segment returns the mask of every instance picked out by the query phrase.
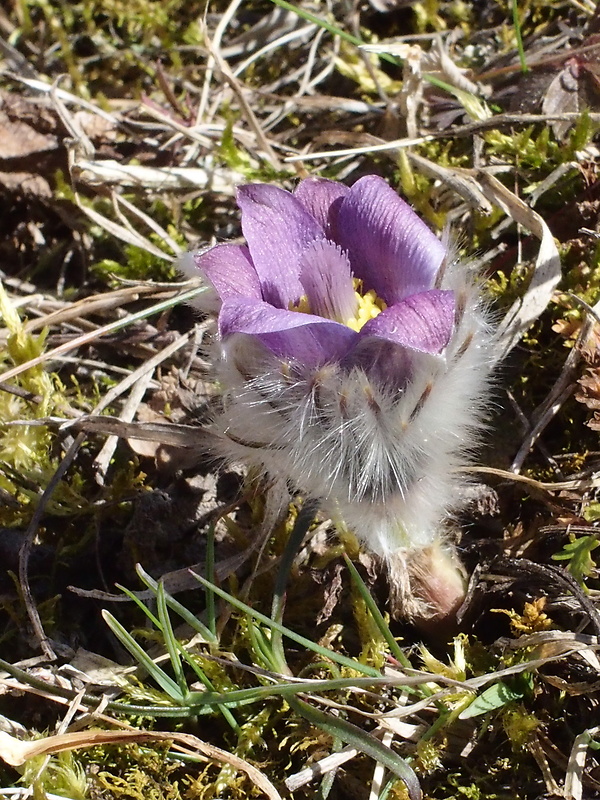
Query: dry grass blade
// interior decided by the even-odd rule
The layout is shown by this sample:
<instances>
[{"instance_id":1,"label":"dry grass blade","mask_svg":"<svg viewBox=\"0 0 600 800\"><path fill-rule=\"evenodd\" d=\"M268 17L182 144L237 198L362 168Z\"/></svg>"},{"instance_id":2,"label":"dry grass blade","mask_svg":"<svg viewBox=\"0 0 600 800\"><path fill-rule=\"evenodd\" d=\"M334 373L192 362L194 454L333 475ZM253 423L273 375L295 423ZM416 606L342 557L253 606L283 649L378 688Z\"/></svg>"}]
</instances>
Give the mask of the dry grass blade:
<instances>
[{"instance_id":1,"label":"dry grass blade","mask_svg":"<svg viewBox=\"0 0 600 800\"><path fill-rule=\"evenodd\" d=\"M351 747L345 747L338 752L327 756L314 763L295 774L288 777L285 782L288 789L292 792L313 781L320 778L343 765L357 756L359 751Z\"/></svg>"},{"instance_id":2,"label":"dry grass blade","mask_svg":"<svg viewBox=\"0 0 600 800\"><path fill-rule=\"evenodd\" d=\"M371 782L370 789L369 800L378 800L380 797L383 790L385 771L384 765L378 762L375 766ZM380 729L382 743L387 747L391 748L391 746L394 740L394 733L391 729ZM377 736L377 731L373 734Z\"/></svg>"},{"instance_id":3,"label":"dry grass blade","mask_svg":"<svg viewBox=\"0 0 600 800\"><path fill-rule=\"evenodd\" d=\"M585 731L575 738L569 758L563 792L564 800L582 800L583 794L583 778L585 767L587 753L590 745L594 738L600 734L600 725Z\"/></svg>"},{"instance_id":4,"label":"dry grass blade","mask_svg":"<svg viewBox=\"0 0 600 800\"><path fill-rule=\"evenodd\" d=\"M72 750L109 744L135 743L140 744L161 741L174 743L180 752L195 755L201 755L227 765L236 770L245 772L255 786L272 800L282 800L280 794L264 774L244 760L215 746L205 742L190 734L171 732L127 730L111 731L97 731L92 730L60 734L29 742L24 742L4 732L0 732L0 757L6 762L14 766L21 766L32 758Z\"/></svg>"},{"instance_id":5,"label":"dry grass blade","mask_svg":"<svg viewBox=\"0 0 600 800\"><path fill-rule=\"evenodd\" d=\"M561 278L561 265L559 253L549 228L543 218L490 174L482 172L477 176L481 189L490 201L502 208L508 216L531 231L541 242L533 274L525 295L514 303L499 327L498 334L498 348L495 353L500 361L520 340L523 334L546 309L550 302L554 291Z\"/></svg>"},{"instance_id":6,"label":"dry grass blade","mask_svg":"<svg viewBox=\"0 0 600 800\"><path fill-rule=\"evenodd\" d=\"M219 21L215 29L206 66L204 81L202 89L200 101L198 105L196 120L197 124L204 120L207 111L211 86L213 78L216 63L215 52L220 51L222 39L227 27L232 21L243 0L232 0L226 10L220 17Z\"/></svg>"},{"instance_id":7,"label":"dry grass blade","mask_svg":"<svg viewBox=\"0 0 600 800\"><path fill-rule=\"evenodd\" d=\"M116 238L136 247L138 247L159 258L170 262L173 258L154 245L150 240L133 230L128 226L120 225L81 202L78 197L78 203L80 210L94 222Z\"/></svg>"},{"instance_id":8,"label":"dry grass blade","mask_svg":"<svg viewBox=\"0 0 600 800\"><path fill-rule=\"evenodd\" d=\"M590 478L578 478L570 480L551 482L542 482L528 476L521 475L517 473L496 468L488 467L474 467L464 471L477 474L494 476L512 482L522 483L537 491L548 492L578 491L596 488L600 487L600 474L594 473Z\"/></svg>"},{"instance_id":9,"label":"dry grass blade","mask_svg":"<svg viewBox=\"0 0 600 800\"><path fill-rule=\"evenodd\" d=\"M136 321L164 309L165 305L161 303L145 311L130 315L100 327L88 333L84 334L24 363L14 367L0 374L1 379L6 382L37 365L51 361L55 356L59 356L72 351L82 346L90 343L102 336L126 327ZM199 290L194 290L182 294L177 299L182 302L196 295ZM177 297L176 293L172 296Z\"/></svg>"},{"instance_id":10,"label":"dry grass blade","mask_svg":"<svg viewBox=\"0 0 600 800\"><path fill-rule=\"evenodd\" d=\"M120 420L126 422L132 421L152 379L154 369L179 350L189 341L191 334L184 334L171 344L165 348L154 357L147 361L126 379L128 385L133 385L133 390L129 399L119 415ZM110 461L118 442L118 437L112 434L107 440L94 461L94 465L96 472L96 479L99 483L103 484ZM114 388L113 393L115 400L117 395L114 390L119 390L119 395L123 390L120 385ZM113 402L112 395L109 403Z\"/></svg>"},{"instance_id":11,"label":"dry grass blade","mask_svg":"<svg viewBox=\"0 0 600 800\"><path fill-rule=\"evenodd\" d=\"M301 161L307 161L331 158L338 158L353 157L366 154L391 151L402 148L406 148L425 143L431 139L427 135L414 138L408 137L387 142L376 141L363 146L333 150L304 153L300 155L286 156L283 161L291 163Z\"/></svg>"},{"instance_id":12,"label":"dry grass blade","mask_svg":"<svg viewBox=\"0 0 600 800\"><path fill-rule=\"evenodd\" d=\"M122 212L120 206L126 208L129 212L140 220L168 246L175 256L181 255L182 249L179 244L151 217L139 209L125 198L113 191L111 197L115 213L127 229L135 234L136 230Z\"/></svg>"},{"instance_id":13,"label":"dry grass blade","mask_svg":"<svg viewBox=\"0 0 600 800\"><path fill-rule=\"evenodd\" d=\"M470 170L453 169L441 166L422 156L409 152L408 157L418 168L421 172L445 183L467 202L471 207L480 211L484 214L491 214L493 209L492 203L487 198Z\"/></svg>"},{"instance_id":14,"label":"dry grass blade","mask_svg":"<svg viewBox=\"0 0 600 800\"><path fill-rule=\"evenodd\" d=\"M178 166L157 168L147 166L123 164L110 159L94 160L79 158L73 164L72 173L76 182L96 187L117 186L124 189L139 188L154 192L194 189L232 195L236 184L243 182L243 176L231 171L220 169L209 170L201 167L192 167ZM173 121L169 121L172 128L176 127Z\"/></svg>"},{"instance_id":15,"label":"dry grass blade","mask_svg":"<svg viewBox=\"0 0 600 800\"><path fill-rule=\"evenodd\" d=\"M86 437L85 433L80 433L70 446L41 496L25 533L24 540L19 552L19 582L28 615L37 641L46 657L52 661L56 659L56 655L48 637L44 630L38 609L31 590L29 575L29 561L34 540L46 510L47 504L58 485L73 463Z\"/></svg>"},{"instance_id":16,"label":"dry grass blade","mask_svg":"<svg viewBox=\"0 0 600 800\"><path fill-rule=\"evenodd\" d=\"M564 403L576 390L576 379L581 358L581 352L594 328L598 323L598 314L600 310L600 301L592 308L588 308L588 316L578 335L576 344L571 350L555 383L547 397L535 411L533 417L534 423L524 440L512 463L511 468L514 472L518 472L522 466L528 454L535 443L551 420L558 412Z\"/></svg>"},{"instance_id":17,"label":"dry grass blade","mask_svg":"<svg viewBox=\"0 0 600 800\"><path fill-rule=\"evenodd\" d=\"M106 311L114 309L119 309L131 302L135 302L147 294L156 294L158 287L151 285L137 285L135 286L123 287L113 291L89 296L77 301L65 304L60 308L36 319L31 319L25 323L24 328L28 333L55 325L60 325L73 320L102 311Z\"/></svg>"},{"instance_id":18,"label":"dry grass blade","mask_svg":"<svg viewBox=\"0 0 600 800\"><path fill-rule=\"evenodd\" d=\"M53 92L56 97L64 103L69 103L80 107L114 124L118 123L118 117L101 108L100 106L90 102L83 98L65 90L57 87L53 84L37 79L30 78L22 75L14 74L9 74L10 78L34 90L48 95Z\"/></svg>"},{"instance_id":19,"label":"dry grass blade","mask_svg":"<svg viewBox=\"0 0 600 800\"><path fill-rule=\"evenodd\" d=\"M119 415L119 419L127 422L131 422L135 416L152 379L153 373L153 368L137 376L137 379L130 394ZM114 436L109 436L93 462L93 467L95 471L95 479L100 485L104 485L107 472L115 450L118 444L118 437Z\"/></svg>"},{"instance_id":20,"label":"dry grass blade","mask_svg":"<svg viewBox=\"0 0 600 800\"><path fill-rule=\"evenodd\" d=\"M232 72L227 63L211 45L213 58L217 67L232 89L238 100L250 127L253 131L256 137L257 144L262 151L268 158L272 165L275 169L282 170L283 168L280 160L268 139L251 105L245 96L240 82Z\"/></svg>"}]
</instances>

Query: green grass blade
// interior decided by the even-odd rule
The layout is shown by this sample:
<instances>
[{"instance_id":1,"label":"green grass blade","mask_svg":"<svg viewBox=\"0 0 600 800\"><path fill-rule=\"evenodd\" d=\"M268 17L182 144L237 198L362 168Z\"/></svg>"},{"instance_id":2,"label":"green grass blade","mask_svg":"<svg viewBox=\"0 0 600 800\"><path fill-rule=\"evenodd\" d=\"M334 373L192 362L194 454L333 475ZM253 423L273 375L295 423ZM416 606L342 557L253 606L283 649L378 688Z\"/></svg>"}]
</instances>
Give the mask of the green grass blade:
<instances>
[{"instance_id":1,"label":"green grass blade","mask_svg":"<svg viewBox=\"0 0 600 800\"><path fill-rule=\"evenodd\" d=\"M181 648L181 654L192 669L198 678L206 687L207 691L216 694L215 687L203 670L190 653L188 653L185 649ZM240 733L240 728L232 712L224 704L216 704L216 707L231 727L236 733ZM192 692L188 692L188 703L189 701L189 696L196 694Z\"/></svg>"},{"instance_id":2,"label":"green grass blade","mask_svg":"<svg viewBox=\"0 0 600 800\"><path fill-rule=\"evenodd\" d=\"M252 652L255 658L261 666L265 669L277 672L286 671L286 667L282 667L279 657L274 652L272 644L267 638L261 629L250 616L247 616L247 625L248 633L252 646Z\"/></svg>"},{"instance_id":3,"label":"green grass blade","mask_svg":"<svg viewBox=\"0 0 600 800\"><path fill-rule=\"evenodd\" d=\"M355 566L345 553L344 558L352 579L368 609L380 632L388 645L390 652L399 663L406 668L412 669L412 665L399 646L384 618L381 612Z\"/></svg>"},{"instance_id":4,"label":"green grass blade","mask_svg":"<svg viewBox=\"0 0 600 800\"><path fill-rule=\"evenodd\" d=\"M208 581L214 584L215 580L215 556L214 545L215 523L211 523L208 527L206 541L205 573ZM216 627L216 622L215 599L212 591L206 590L205 594L206 602L206 616L208 628L215 640L217 640Z\"/></svg>"},{"instance_id":5,"label":"green grass blade","mask_svg":"<svg viewBox=\"0 0 600 800\"><path fill-rule=\"evenodd\" d=\"M460 714L459 718L463 720L482 715L490 712L522 698L524 693L518 689L514 689L501 680L486 689L469 704Z\"/></svg>"},{"instance_id":6,"label":"green grass blade","mask_svg":"<svg viewBox=\"0 0 600 800\"><path fill-rule=\"evenodd\" d=\"M187 699L189 705L205 706L207 705L214 706L222 703L227 706L235 707L255 702L277 696L292 697L298 694L319 694L328 691L343 691L354 688L368 689L379 685L383 686L387 685L388 679L382 676L378 679L372 678L348 678L308 681L299 681L275 683L271 685L254 687L230 691L224 694L215 693L191 692Z\"/></svg>"},{"instance_id":7,"label":"green grass blade","mask_svg":"<svg viewBox=\"0 0 600 800\"><path fill-rule=\"evenodd\" d=\"M157 610L160 622L160 627L176 681L179 687L182 697L185 698L189 691L180 656L181 645L177 640L173 630L167 607L164 586L161 581L158 586L157 599Z\"/></svg>"},{"instance_id":8,"label":"green grass blade","mask_svg":"<svg viewBox=\"0 0 600 800\"><path fill-rule=\"evenodd\" d=\"M526 73L529 72L529 68L527 64L523 43L521 28L519 17L518 0L511 0L512 15L519 58L522 73Z\"/></svg>"},{"instance_id":9,"label":"green grass blade","mask_svg":"<svg viewBox=\"0 0 600 800\"><path fill-rule=\"evenodd\" d=\"M103 610L102 615L105 621L113 633L133 657L147 672L150 676L171 699L181 705L186 701L177 683L170 678L150 657L116 619L110 612Z\"/></svg>"},{"instance_id":10,"label":"green grass blade","mask_svg":"<svg viewBox=\"0 0 600 800\"><path fill-rule=\"evenodd\" d=\"M292 12L302 19L314 24L345 41L358 47L367 44L363 39L359 38L322 18L317 16L306 10L284 0L270 0L273 4ZM423 79L432 84L452 94L455 88L437 77L432 75L423 75ZM388 53L377 53L379 58L398 67L402 62L398 58Z\"/></svg>"},{"instance_id":11,"label":"green grass blade","mask_svg":"<svg viewBox=\"0 0 600 800\"><path fill-rule=\"evenodd\" d=\"M309 22L314 24L347 42L359 46L366 43L364 41L322 18L317 16L306 10L284 0L270 0L276 5L286 10L293 12L299 17ZM395 59L388 57L393 63L397 63Z\"/></svg>"},{"instance_id":12,"label":"green grass blade","mask_svg":"<svg viewBox=\"0 0 600 800\"><path fill-rule=\"evenodd\" d=\"M307 503L302 508L298 515L286 545L279 567L275 583L271 615L273 622L282 625L286 591L292 566L303 540L309 529L315 517L317 506L313 503ZM281 631L274 630L271 641L274 664L277 671L284 673L288 672Z\"/></svg>"},{"instance_id":13,"label":"green grass blade","mask_svg":"<svg viewBox=\"0 0 600 800\"><path fill-rule=\"evenodd\" d=\"M209 584L202 576L192 573L205 588L210 588L220 597L239 610L249 615L273 630L280 632L285 636L322 657L372 677L378 677L382 674L374 668L364 665L357 661L339 654L332 650L323 647L277 623L265 615L257 611L213 584Z\"/></svg>"},{"instance_id":14,"label":"green grass blade","mask_svg":"<svg viewBox=\"0 0 600 800\"><path fill-rule=\"evenodd\" d=\"M134 323L160 313L170 308L190 300L207 290L206 287L200 287L180 293L174 297L114 321L96 329L92 332L87 332L44 353L3 372L2 381L8 381L20 374L38 365L52 360L52 358L64 354L100 337L126 328Z\"/></svg>"},{"instance_id":15,"label":"green grass blade","mask_svg":"<svg viewBox=\"0 0 600 800\"><path fill-rule=\"evenodd\" d=\"M275 583L272 610L272 619L280 623L286 589L293 562L310 527L315 518L317 510L317 503L306 503L298 514L281 559Z\"/></svg>"},{"instance_id":16,"label":"green grass blade","mask_svg":"<svg viewBox=\"0 0 600 800\"><path fill-rule=\"evenodd\" d=\"M377 678L349 678L321 681L284 682L266 686L260 686L224 692L189 692L184 703L180 706L159 706L126 704L115 701L108 704L107 708L118 713L135 716L183 718L212 713L215 708L235 709L255 703L263 703L267 700L276 697L293 698L299 694L314 694L326 691L342 691L351 688L367 688L386 685L388 680L385 676Z\"/></svg>"},{"instance_id":17,"label":"green grass blade","mask_svg":"<svg viewBox=\"0 0 600 800\"><path fill-rule=\"evenodd\" d=\"M191 612L168 593L165 590L165 597L167 605L174 612L206 641L211 644L217 644L217 637ZM136 572L144 584L152 591L156 594L158 590L158 582L145 572L142 567L138 564L136 568ZM122 587L119 587L130 596L132 595ZM132 599L137 599L133 596ZM159 623L157 622L157 628Z\"/></svg>"},{"instance_id":18,"label":"green grass blade","mask_svg":"<svg viewBox=\"0 0 600 800\"><path fill-rule=\"evenodd\" d=\"M135 593L124 586L117 583L115 586L131 599L153 624L158 629L160 629L160 620L152 612L141 599L137 597Z\"/></svg>"},{"instance_id":19,"label":"green grass blade","mask_svg":"<svg viewBox=\"0 0 600 800\"><path fill-rule=\"evenodd\" d=\"M422 793L419 782L413 770L408 763L388 747L367 732L339 717L334 717L298 699L288 698L288 703L300 715L332 736L337 738L374 759L400 778L405 784L410 800L422 800Z\"/></svg>"}]
</instances>

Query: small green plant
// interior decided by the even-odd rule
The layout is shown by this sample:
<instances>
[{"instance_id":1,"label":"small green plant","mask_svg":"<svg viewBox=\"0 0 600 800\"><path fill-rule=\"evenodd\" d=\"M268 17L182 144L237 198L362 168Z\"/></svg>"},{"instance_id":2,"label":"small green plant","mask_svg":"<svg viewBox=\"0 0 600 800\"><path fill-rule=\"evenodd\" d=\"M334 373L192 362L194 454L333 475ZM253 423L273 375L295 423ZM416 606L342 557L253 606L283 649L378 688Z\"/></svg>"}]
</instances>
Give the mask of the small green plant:
<instances>
[{"instance_id":1,"label":"small green plant","mask_svg":"<svg viewBox=\"0 0 600 800\"><path fill-rule=\"evenodd\" d=\"M569 542L564 546L562 550L552 556L553 560L558 561L566 562L566 568L581 585L585 588L585 579L597 575L597 563L592 557L592 553L600 544L596 535L578 536L571 534Z\"/></svg>"}]
</instances>

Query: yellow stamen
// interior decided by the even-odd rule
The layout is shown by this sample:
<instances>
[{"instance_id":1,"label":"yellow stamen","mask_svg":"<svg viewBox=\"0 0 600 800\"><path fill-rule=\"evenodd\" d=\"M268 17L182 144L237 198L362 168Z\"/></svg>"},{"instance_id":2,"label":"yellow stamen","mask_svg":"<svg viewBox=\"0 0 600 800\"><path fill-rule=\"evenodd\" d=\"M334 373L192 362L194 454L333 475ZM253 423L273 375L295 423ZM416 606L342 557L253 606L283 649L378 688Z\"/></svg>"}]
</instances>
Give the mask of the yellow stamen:
<instances>
[{"instance_id":1,"label":"yellow stamen","mask_svg":"<svg viewBox=\"0 0 600 800\"><path fill-rule=\"evenodd\" d=\"M370 290L362 295L362 281L354 277L353 281L357 305L356 312L352 318L345 320L345 324L349 327L358 332L369 320L378 316L387 306L385 302L379 297L374 290Z\"/></svg>"},{"instance_id":2,"label":"yellow stamen","mask_svg":"<svg viewBox=\"0 0 600 800\"><path fill-rule=\"evenodd\" d=\"M374 290L370 290L363 294L362 291L362 280L353 277L354 292L356 299L356 310L353 316L342 321L345 325L358 332L369 320L378 316L387 306L385 302L379 297ZM299 313L312 314L308 298L304 294L296 304L290 303L288 307L290 311L294 311Z\"/></svg>"},{"instance_id":3,"label":"yellow stamen","mask_svg":"<svg viewBox=\"0 0 600 800\"><path fill-rule=\"evenodd\" d=\"M303 295L296 304L292 303L289 304L288 309L299 313L312 314L308 300L307 296Z\"/></svg>"}]
</instances>

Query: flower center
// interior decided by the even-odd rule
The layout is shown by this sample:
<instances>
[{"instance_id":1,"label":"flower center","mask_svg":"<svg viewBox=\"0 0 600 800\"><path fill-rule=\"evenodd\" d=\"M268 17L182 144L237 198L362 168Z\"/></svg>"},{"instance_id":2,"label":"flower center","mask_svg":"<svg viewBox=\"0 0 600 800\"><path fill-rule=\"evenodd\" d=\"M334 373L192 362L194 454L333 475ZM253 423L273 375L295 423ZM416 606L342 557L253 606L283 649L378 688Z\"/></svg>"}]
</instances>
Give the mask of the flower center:
<instances>
[{"instance_id":1,"label":"flower center","mask_svg":"<svg viewBox=\"0 0 600 800\"><path fill-rule=\"evenodd\" d=\"M311 315L313 314L307 296L303 295L296 303L289 302L288 310L300 313Z\"/></svg>"},{"instance_id":2,"label":"flower center","mask_svg":"<svg viewBox=\"0 0 600 800\"><path fill-rule=\"evenodd\" d=\"M363 294L362 291L362 280L353 277L353 283L357 304L356 311L352 317L344 321L345 325L358 332L369 320L378 316L387 306L385 302L379 297L374 290L370 290Z\"/></svg>"},{"instance_id":3,"label":"flower center","mask_svg":"<svg viewBox=\"0 0 600 800\"><path fill-rule=\"evenodd\" d=\"M387 308L387 304L378 296L374 290L370 290L363 294L362 291L363 285L361 280L353 277L352 281L356 304L353 315L342 320L343 324L358 332L369 320L378 316L383 310ZM290 311L307 314L313 314L308 298L305 294L300 298L296 304L290 303L288 307Z\"/></svg>"}]
</instances>

